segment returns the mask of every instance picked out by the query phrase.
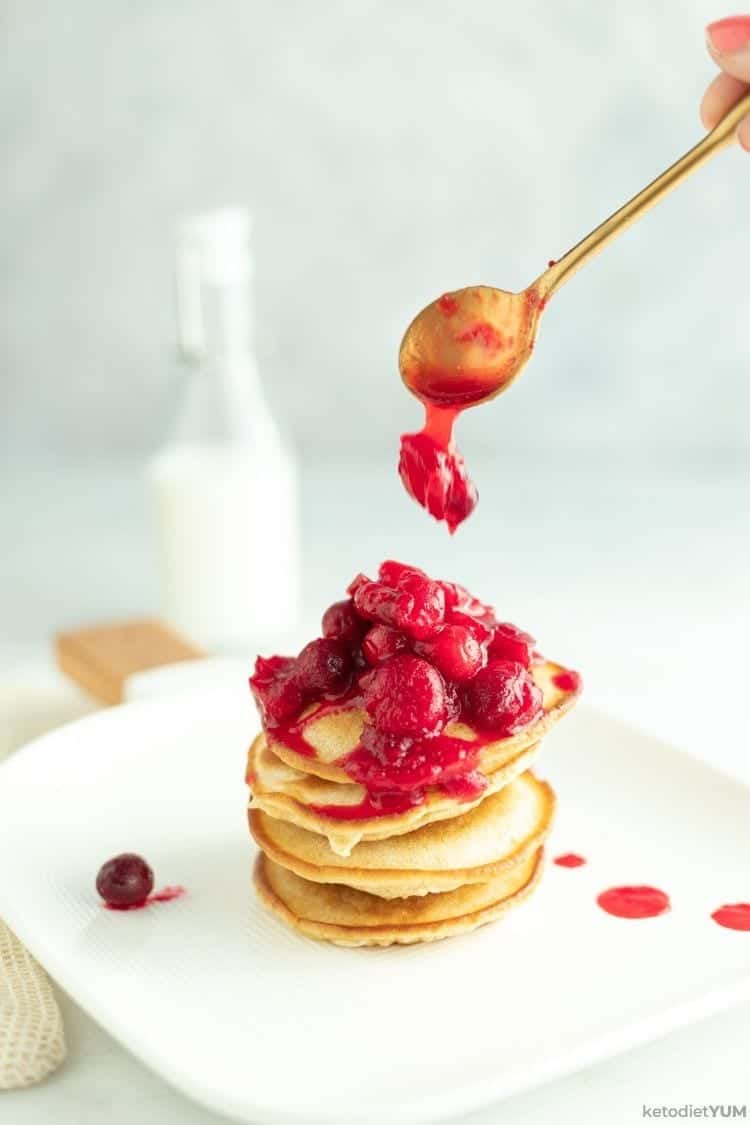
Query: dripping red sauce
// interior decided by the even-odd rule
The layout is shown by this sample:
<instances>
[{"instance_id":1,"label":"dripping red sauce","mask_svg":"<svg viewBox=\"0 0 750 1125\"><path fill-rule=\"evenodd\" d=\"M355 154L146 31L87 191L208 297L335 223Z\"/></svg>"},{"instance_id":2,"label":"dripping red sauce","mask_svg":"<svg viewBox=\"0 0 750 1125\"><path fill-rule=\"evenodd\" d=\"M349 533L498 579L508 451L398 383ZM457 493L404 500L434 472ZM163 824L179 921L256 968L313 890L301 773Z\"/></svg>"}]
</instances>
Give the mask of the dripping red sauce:
<instances>
[{"instance_id":1,"label":"dripping red sauce","mask_svg":"<svg viewBox=\"0 0 750 1125\"><path fill-rule=\"evenodd\" d=\"M576 693L580 692L582 685L582 679L579 673L573 670L565 670L556 674L552 678L552 684L560 690L566 692L572 692Z\"/></svg>"},{"instance_id":2,"label":"dripping red sauce","mask_svg":"<svg viewBox=\"0 0 750 1125\"><path fill-rule=\"evenodd\" d=\"M719 908L711 914L711 918L720 926L738 931L750 931L750 903L736 903L734 904L726 904Z\"/></svg>"},{"instance_id":3,"label":"dripping red sauce","mask_svg":"<svg viewBox=\"0 0 750 1125\"><path fill-rule=\"evenodd\" d=\"M360 820L400 814L424 803L426 796L424 790L416 790L408 793L388 792L367 795L360 803L352 805L321 805L313 804L307 807L325 818L340 820Z\"/></svg>"},{"instance_id":4,"label":"dripping red sauce","mask_svg":"<svg viewBox=\"0 0 750 1125\"><path fill-rule=\"evenodd\" d=\"M402 434L398 470L406 492L437 520L445 522L451 534L473 512L478 500L478 492L468 473L463 457L457 449L453 436L454 421L463 407L443 406L427 403L425 407L425 423L423 429L414 434ZM486 389L482 387L479 393L481 398Z\"/></svg>"},{"instance_id":5,"label":"dripping red sauce","mask_svg":"<svg viewBox=\"0 0 750 1125\"><path fill-rule=\"evenodd\" d=\"M586 859L575 853L564 853L554 858L553 862L559 866L567 868L575 868L586 864Z\"/></svg>"},{"instance_id":6,"label":"dripping red sauce","mask_svg":"<svg viewBox=\"0 0 750 1125\"><path fill-rule=\"evenodd\" d=\"M654 917L667 912L670 908L670 900L667 894L661 890L647 885L626 885L611 888L599 894L596 901L605 912L617 917L631 919L640 919Z\"/></svg>"},{"instance_id":7,"label":"dripping red sauce","mask_svg":"<svg viewBox=\"0 0 750 1125\"><path fill-rule=\"evenodd\" d=\"M104 908L113 911L126 911L143 909L154 904L168 902L182 897L187 893L185 887L177 886L166 886L160 890L151 893L146 899L141 902L128 905L119 905L107 902L103 903Z\"/></svg>"},{"instance_id":8,"label":"dripping red sauce","mask_svg":"<svg viewBox=\"0 0 750 1125\"><path fill-rule=\"evenodd\" d=\"M487 787L488 781L478 768L479 757L483 748L501 738L507 737L512 731L474 732L471 739L458 738L442 733L419 739L405 738L392 745L374 734L369 745L358 744L340 764L348 775L367 790L367 796L358 806L336 805L310 806L322 815L334 819L362 819L394 814L424 801L426 787L434 787L446 795L467 801L476 799ZM287 748L307 757L315 757L315 750L306 739L305 732L308 725L324 716L356 706L361 702L355 689L339 700L320 702L295 721L275 727L270 731L271 737Z\"/></svg>"},{"instance_id":9,"label":"dripping red sauce","mask_svg":"<svg viewBox=\"0 0 750 1125\"><path fill-rule=\"evenodd\" d=\"M460 739L441 733L422 739L403 739L403 747L394 750L373 748L361 744L350 753L342 764L347 773L371 792L410 792L432 785L453 796L471 800L487 787L487 779L477 768L481 749L498 738L497 734L477 734L470 740Z\"/></svg>"},{"instance_id":10,"label":"dripping red sauce","mask_svg":"<svg viewBox=\"0 0 750 1125\"><path fill-rule=\"evenodd\" d=\"M461 412L494 396L512 380L523 357L515 355L516 336L503 334L489 321L479 318L463 326L452 336L455 343L481 346L487 354L485 369L469 372L459 363L445 365L438 359L422 360L410 370L407 383L426 408L425 424L420 432L402 435L398 471L406 492L435 519L446 523L451 534L472 513L478 502L478 493L453 437L454 423ZM529 321L546 307L547 299L532 288L524 292L526 316ZM461 301L455 296L447 292L434 303L445 319L453 318L461 309ZM507 353L500 364L498 353ZM529 340L528 349L533 350L533 340Z\"/></svg>"},{"instance_id":11,"label":"dripping red sauce","mask_svg":"<svg viewBox=\"0 0 750 1125\"><path fill-rule=\"evenodd\" d=\"M304 732L309 724L326 716L348 709L353 705L361 705L361 693L356 683L346 694L334 700L320 700L313 707L291 722L274 727L270 733L287 747L302 756L309 757L316 757L314 747L306 740Z\"/></svg>"}]
</instances>

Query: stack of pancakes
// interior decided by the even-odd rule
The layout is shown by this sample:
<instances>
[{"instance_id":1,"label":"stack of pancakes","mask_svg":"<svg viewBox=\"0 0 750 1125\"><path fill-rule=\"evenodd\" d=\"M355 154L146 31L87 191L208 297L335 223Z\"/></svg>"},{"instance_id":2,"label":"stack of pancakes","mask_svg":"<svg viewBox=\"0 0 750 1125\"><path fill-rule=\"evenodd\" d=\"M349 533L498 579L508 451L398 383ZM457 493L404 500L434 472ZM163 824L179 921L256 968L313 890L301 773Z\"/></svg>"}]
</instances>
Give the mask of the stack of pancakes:
<instances>
[{"instance_id":1,"label":"stack of pancakes","mask_svg":"<svg viewBox=\"0 0 750 1125\"><path fill-rule=\"evenodd\" d=\"M480 795L464 800L437 789L427 790L425 801L402 811L356 818L360 806L367 808L367 790L350 779L341 765L358 744L366 714L354 703L310 722L304 729L309 755L283 743L270 731L258 737L249 750L247 779L252 791L249 815L250 830L261 850L255 869L255 885L262 900L287 923L307 935L346 946L405 944L434 940L471 930L500 916L530 895L540 879L544 841L551 827L555 800L551 787L530 772L545 733L575 702L577 686L556 686L567 681L561 666L545 662L534 667L531 674L542 689L544 710L540 719L513 735L482 746L478 767L489 782ZM476 733L463 722L445 728L452 737L471 739Z\"/></svg>"}]
</instances>

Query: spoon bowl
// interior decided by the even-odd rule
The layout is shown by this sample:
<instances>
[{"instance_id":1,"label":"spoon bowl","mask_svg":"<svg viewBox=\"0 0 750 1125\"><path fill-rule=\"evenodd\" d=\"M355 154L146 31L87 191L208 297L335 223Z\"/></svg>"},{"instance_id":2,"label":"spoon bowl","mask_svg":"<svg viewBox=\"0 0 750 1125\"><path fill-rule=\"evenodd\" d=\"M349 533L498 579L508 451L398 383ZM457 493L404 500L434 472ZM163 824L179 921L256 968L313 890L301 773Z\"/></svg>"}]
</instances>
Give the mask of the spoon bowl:
<instances>
[{"instance_id":1,"label":"spoon bowl","mask_svg":"<svg viewBox=\"0 0 750 1125\"><path fill-rule=\"evenodd\" d=\"M489 400L508 387L521 371L533 349L539 316L546 302L535 286L516 294L487 286L474 286L443 295L420 312L406 331L399 351L399 367L402 379L410 391L423 402L442 407L467 407Z\"/></svg>"}]
</instances>

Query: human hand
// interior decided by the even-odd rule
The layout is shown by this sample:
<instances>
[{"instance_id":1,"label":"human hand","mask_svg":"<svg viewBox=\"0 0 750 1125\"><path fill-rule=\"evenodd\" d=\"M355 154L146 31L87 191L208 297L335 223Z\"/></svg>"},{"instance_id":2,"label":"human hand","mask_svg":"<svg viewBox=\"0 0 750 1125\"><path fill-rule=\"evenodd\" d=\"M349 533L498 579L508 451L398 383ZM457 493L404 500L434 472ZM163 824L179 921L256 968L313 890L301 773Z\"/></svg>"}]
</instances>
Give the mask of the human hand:
<instances>
[{"instance_id":1,"label":"human hand","mask_svg":"<svg viewBox=\"0 0 750 1125\"><path fill-rule=\"evenodd\" d=\"M734 104L750 90L750 15L735 15L710 24L706 29L707 45L710 54L722 71L707 88L701 104L701 118L706 128L711 129L720 121ZM743 148L750 152L750 114L742 121L738 130L738 138Z\"/></svg>"}]
</instances>

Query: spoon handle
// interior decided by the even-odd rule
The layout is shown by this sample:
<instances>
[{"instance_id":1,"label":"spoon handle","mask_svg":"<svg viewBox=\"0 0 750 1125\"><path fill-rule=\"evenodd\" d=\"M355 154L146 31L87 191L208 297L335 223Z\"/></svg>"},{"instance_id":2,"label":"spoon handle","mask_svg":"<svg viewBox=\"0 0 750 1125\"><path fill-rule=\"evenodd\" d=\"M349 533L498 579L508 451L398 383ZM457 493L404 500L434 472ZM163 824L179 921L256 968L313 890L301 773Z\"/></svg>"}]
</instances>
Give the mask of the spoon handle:
<instances>
[{"instance_id":1,"label":"spoon handle","mask_svg":"<svg viewBox=\"0 0 750 1125\"><path fill-rule=\"evenodd\" d=\"M733 141L739 123L750 111L750 93L747 93L702 140L628 202L598 226L539 277L533 286L543 297L549 297L583 265L609 242L649 209L710 157Z\"/></svg>"}]
</instances>

